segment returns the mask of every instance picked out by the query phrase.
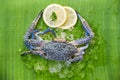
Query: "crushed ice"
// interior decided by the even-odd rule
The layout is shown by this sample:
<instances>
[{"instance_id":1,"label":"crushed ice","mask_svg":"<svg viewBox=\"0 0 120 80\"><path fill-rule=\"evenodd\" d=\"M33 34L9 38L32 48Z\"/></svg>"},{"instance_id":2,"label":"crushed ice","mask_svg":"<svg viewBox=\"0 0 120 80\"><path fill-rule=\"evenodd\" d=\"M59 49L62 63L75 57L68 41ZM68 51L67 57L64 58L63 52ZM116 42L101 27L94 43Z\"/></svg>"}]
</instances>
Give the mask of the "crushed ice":
<instances>
[{"instance_id":1,"label":"crushed ice","mask_svg":"<svg viewBox=\"0 0 120 80\"><path fill-rule=\"evenodd\" d=\"M56 63L58 64L49 65L49 72L52 73L60 72L62 68L62 65L60 63Z\"/></svg>"}]
</instances>

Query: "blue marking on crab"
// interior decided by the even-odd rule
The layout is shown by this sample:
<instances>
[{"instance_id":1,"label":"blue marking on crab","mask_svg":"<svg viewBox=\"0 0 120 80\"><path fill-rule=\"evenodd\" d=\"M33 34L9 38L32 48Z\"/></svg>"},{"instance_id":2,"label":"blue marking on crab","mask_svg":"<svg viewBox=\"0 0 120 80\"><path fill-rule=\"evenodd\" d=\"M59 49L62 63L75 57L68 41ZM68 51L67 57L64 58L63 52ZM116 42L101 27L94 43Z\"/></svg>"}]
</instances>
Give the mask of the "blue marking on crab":
<instances>
[{"instance_id":1,"label":"blue marking on crab","mask_svg":"<svg viewBox=\"0 0 120 80\"><path fill-rule=\"evenodd\" d=\"M29 43L27 42L29 41L26 41L24 42L26 47L31 50L33 49Z\"/></svg>"},{"instance_id":2,"label":"blue marking on crab","mask_svg":"<svg viewBox=\"0 0 120 80\"><path fill-rule=\"evenodd\" d=\"M81 21L83 26L82 26L84 30L87 34L88 36L89 34L89 37L93 38L94 36L94 31L93 33L87 21L79 14L77 13L79 12L76 12L78 17Z\"/></svg>"},{"instance_id":3,"label":"blue marking on crab","mask_svg":"<svg viewBox=\"0 0 120 80\"><path fill-rule=\"evenodd\" d=\"M37 30L33 30L31 33L31 39L33 39L33 41L37 35L39 38L38 34L39 36L40 34L43 35L49 32L53 32L52 33L56 38L56 35L54 31L55 30L53 30L49 28L48 29L42 32L40 32ZM33 50L37 47L32 45L31 46L30 42L26 41L25 40L25 45L28 49ZM37 33L37 34L35 37L35 33ZM39 40L41 40L40 38Z\"/></svg>"},{"instance_id":4,"label":"blue marking on crab","mask_svg":"<svg viewBox=\"0 0 120 80\"><path fill-rule=\"evenodd\" d=\"M48 33L46 32L51 32L56 38L56 34L53 29L48 28L48 29L43 32L43 34Z\"/></svg>"},{"instance_id":5,"label":"blue marking on crab","mask_svg":"<svg viewBox=\"0 0 120 80\"><path fill-rule=\"evenodd\" d=\"M89 44L89 43L92 39L94 36L94 34L91 29L86 20L76 12L77 15L79 19L79 21L80 19L83 25L83 28L85 32L85 37L83 38L77 39L79 40L74 40L70 42L62 41L58 39L59 40L53 41L47 41L42 39L39 35L44 35L46 33L51 32L56 38L56 35L54 31L55 30L53 30L49 28L47 30L43 31L34 30L39 20L42 16L43 11L41 11L35 19L30 26L29 30L26 33L24 37L24 41L26 46L29 50L29 51L24 52L21 54L22 56L28 54L32 53L33 54L38 55L46 59L51 60L63 61L68 62L73 62L78 61L83 59L83 56L85 52L83 51L88 48ZM85 44L85 46L81 47L77 47L78 45L82 45L80 44Z\"/></svg>"},{"instance_id":6,"label":"blue marking on crab","mask_svg":"<svg viewBox=\"0 0 120 80\"><path fill-rule=\"evenodd\" d=\"M36 30L33 30L31 34L32 38L31 36L31 39L35 39L35 33L40 31Z\"/></svg>"}]
</instances>

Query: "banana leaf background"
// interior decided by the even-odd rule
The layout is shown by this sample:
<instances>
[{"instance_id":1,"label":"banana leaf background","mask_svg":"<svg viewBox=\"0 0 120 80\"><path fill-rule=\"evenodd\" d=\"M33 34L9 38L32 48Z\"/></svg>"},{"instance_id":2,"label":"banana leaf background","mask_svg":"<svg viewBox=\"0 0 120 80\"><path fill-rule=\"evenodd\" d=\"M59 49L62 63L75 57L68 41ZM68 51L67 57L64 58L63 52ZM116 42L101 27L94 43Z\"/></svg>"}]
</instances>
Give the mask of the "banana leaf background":
<instances>
[{"instance_id":1,"label":"banana leaf background","mask_svg":"<svg viewBox=\"0 0 120 80\"><path fill-rule=\"evenodd\" d=\"M45 75L41 73L39 75L35 73L33 69L28 69L24 64L21 58L19 50L24 47L23 46L23 37L29 26L40 10L44 9L46 6L52 3L57 3L63 5L70 6L79 12L88 22L91 26L93 28L97 28L97 32L93 30L96 34L98 31L102 37L101 41L103 38L105 43L103 50L99 52L99 55L97 55L98 60L97 61L93 63L94 69L90 72L87 74L87 78L82 79L78 76L73 76L73 78L69 78L69 80L116 80L120 80L120 47L120 12L120 1L118 0L1 0L0 3L0 80L64 80L56 76L57 77L50 76L50 74L46 72ZM101 50L99 46L97 50ZM75 34L79 36L79 33ZM77 66L80 67L81 65ZM97 39L96 42L97 44Z\"/></svg>"}]
</instances>

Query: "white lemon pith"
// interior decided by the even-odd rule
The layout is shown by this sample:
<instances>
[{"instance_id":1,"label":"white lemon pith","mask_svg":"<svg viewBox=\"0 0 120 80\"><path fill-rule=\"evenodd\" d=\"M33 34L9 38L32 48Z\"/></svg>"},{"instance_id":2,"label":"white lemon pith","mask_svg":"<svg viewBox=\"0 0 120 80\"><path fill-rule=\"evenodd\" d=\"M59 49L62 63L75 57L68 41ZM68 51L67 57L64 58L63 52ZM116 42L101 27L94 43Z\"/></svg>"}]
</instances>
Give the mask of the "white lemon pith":
<instances>
[{"instance_id":1,"label":"white lemon pith","mask_svg":"<svg viewBox=\"0 0 120 80\"><path fill-rule=\"evenodd\" d=\"M61 26L59 27L63 29L68 29L72 27L76 24L77 20L77 15L74 9L70 8L72 7L65 6L64 8L66 11L67 16L66 14L67 19L66 22Z\"/></svg>"},{"instance_id":2,"label":"white lemon pith","mask_svg":"<svg viewBox=\"0 0 120 80\"><path fill-rule=\"evenodd\" d=\"M66 12L64 8L60 5L58 4L50 4L52 5L48 5L45 9L43 13L43 19L46 24L50 27L58 27L64 24L66 20Z\"/></svg>"}]
</instances>

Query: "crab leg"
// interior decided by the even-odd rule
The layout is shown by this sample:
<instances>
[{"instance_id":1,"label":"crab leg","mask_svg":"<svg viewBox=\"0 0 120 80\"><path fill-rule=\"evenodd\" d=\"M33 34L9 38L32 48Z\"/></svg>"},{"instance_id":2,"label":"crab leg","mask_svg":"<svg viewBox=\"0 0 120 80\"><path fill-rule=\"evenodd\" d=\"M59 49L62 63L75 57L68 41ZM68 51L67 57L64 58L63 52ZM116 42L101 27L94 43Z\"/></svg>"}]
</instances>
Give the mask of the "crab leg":
<instances>
[{"instance_id":1,"label":"crab leg","mask_svg":"<svg viewBox=\"0 0 120 80\"><path fill-rule=\"evenodd\" d=\"M74 45L79 45L89 43L87 42L91 41L91 38L89 37L85 37L87 38L83 38L72 41L70 43Z\"/></svg>"},{"instance_id":2,"label":"crab leg","mask_svg":"<svg viewBox=\"0 0 120 80\"><path fill-rule=\"evenodd\" d=\"M36 33L35 34L36 39L40 41L43 40L39 35L42 34L43 36L43 32L41 31Z\"/></svg>"},{"instance_id":3,"label":"crab leg","mask_svg":"<svg viewBox=\"0 0 120 80\"><path fill-rule=\"evenodd\" d=\"M77 13L78 18L80 19L83 25L83 29L85 30L86 34L85 38L83 38L76 40L69 42L74 45L78 45L85 44L91 41L94 36L94 34L92 30L85 19Z\"/></svg>"},{"instance_id":4,"label":"crab leg","mask_svg":"<svg viewBox=\"0 0 120 80\"><path fill-rule=\"evenodd\" d=\"M43 41L35 40L34 39L34 35L33 34L38 31L36 30L34 30L39 20L42 16L43 11L40 11L40 12L36 18L35 18L30 26L29 30L27 31L24 37L24 40L26 47L30 49L31 50L35 48L35 46L40 45L41 45ZM32 38L30 40L30 36L32 35Z\"/></svg>"},{"instance_id":5,"label":"crab leg","mask_svg":"<svg viewBox=\"0 0 120 80\"><path fill-rule=\"evenodd\" d=\"M51 32L56 38L56 33L54 32L55 31L49 28L47 30L43 31L33 30L31 35L31 39L33 39L37 38L35 39L40 41L43 40L39 35L41 34L42 35L47 34L45 33Z\"/></svg>"},{"instance_id":6,"label":"crab leg","mask_svg":"<svg viewBox=\"0 0 120 80\"><path fill-rule=\"evenodd\" d=\"M33 30L31 34L32 35L31 39L29 39L26 41L25 42L26 47L27 47L31 50L36 49L36 47L40 47L41 45L45 43L45 41L39 36L40 34L43 35L48 32L52 32L54 36L56 36L55 32L49 28L49 29L46 30L42 32L42 31L37 32L39 31L37 30ZM35 40L35 38L36 38L36 39Z\"/></svg>"},{"instance_id":7,"label":"crab leg","mask_svg":"<svg viewBox=\"0 0 120 80\"><path fill-rule=\"evenodd\" d=\"M75 62L83 59L83 55L81 51L80 53L76 53L75 57L73 59L69 59L69 62Z\"/></svg>"},{"instance_id":8,"label":"crab leg","mask_svg":"<svg viewBox=\"0 0 120 80\"><path fill-rule=\"evenodd\" d=\"M91 37L89 38L93 38L94 36L94 34L87 21L81 16L79 16L81 15L77 13L77 15L79 19L80 20L81 20L83 27L83 28L88 35L89 36Z\"/></svg>"},{"instance_id":9,"label":"crab leg","mask_svg":"<svg viewBox=\"0 0 120 80\"><path fill-rule=\"evenodd\" d=\"M79 48L78 47L79 51L83 51L88 48L89 44L87 44L84 46Z\"/></svg>"},{"instance_id":10,"label":"crab leg","mask_svg":"<svg viewBox=\"0 0 120 80\"><path fill-rule=\"evenodd\" d=\"M69 60L71 62L73 62L78 61L83 59L84 50L88 48L89 45L87 43L85 46L78 48L79 52L74 55L75 57L74 58Z\"/></svg>"},{"instance_id":11,"label":"crab leg","mask_svg":"<svg viewBox=\"0 0 120 80\"><path fill-rule=\"evenodd\" d=\"M45 33L41 31L39 33L38 30L34 30L32 33L32 36L30 40L29 38L29 40L25 42L26 47L27 47L31 50L35 49L42 46L46 41L45 41L38 35L41 34L43 35Z\"/></svg>"},{"instance_id":12,"label":"crab leg","mask_svg":"<svg viewBox=\"0 0 120 80\"><path fill-rule=\"evenodd\" d=\"M34 30L33 32L32 30L31 39L35 39L35 33L39 31L38 30Z\"/></svg>"},{"instance_id":13,"label":"crab leg","mask_svg":"<svg viewBox=\"0 0 120 80\"><path fill-rule=\"evenodd\" d=\"M49 28L49 29L46 30L42 32L42 31L37 32L39 31L37 30L33 30L31 35L32 35L31 39L30 39L26 41L25 42L26 47L27 47L31 50L36 49L36 47L40 47L41 45L45 43L45 41L39 36L40 34L43 35L48 32L52 32L54 36L56 36L55 32ZM35 40L35 38L36 38L36 39Z\"/></svg>"},{"instance_id":14,"label":"crab leg","mask_svg":"<svg viewBox=\"0 0 120 80\"><path fill-rule=\"evenodd\" d=\"M48 28L48 29L43 32L43 34L50 32L56 37L56 34L53 29Z\"/></svg>"},{"instance_id":15,"label":"crab leg","mask_svg":"<svg viewBox=\"0 0 120 80\"><path fill-rule=\"evenodd\" d=\"M22 53L21 56L28 55L26 54L31 54L31 53L35 55L40 55L42 58L44 56L44 52L42 50L36 51L30 50L32 51L27 51Z\"/></svg>"},{"instance_id":16,"label":"crab leg","mask_svg":"<svg viewBox=\"0 0 120 80\"><path fill-rule=\"evenodd\" d=\"M41 41L44 40L39 36L40 34L43 35L49 32L53 32L52 33L56 38L56 35L53 29L52 31L49 27L48 29L44 31L39 31L38 33L38 30L34 30L32 33L32 39L33 39L37 38L35 39Z\"/></svg>"},{"instance_id":17,"label":"crab leg","mask_svg":"<svg viewBox=\"0 0 120 80\"><path fill-rule=\"evenodd\" d=\"M34 30L38 22L42 15L43 11L40 11L40 12L36 18L35 18L30 26L29 30L27 31L24 37L24 41L27 41L31 35L33 30Z\"/></svg>"}]
</instances>

